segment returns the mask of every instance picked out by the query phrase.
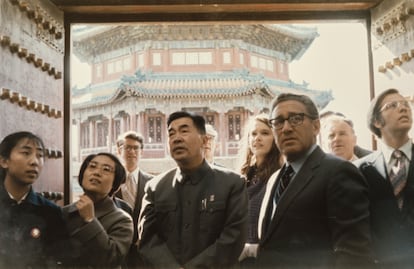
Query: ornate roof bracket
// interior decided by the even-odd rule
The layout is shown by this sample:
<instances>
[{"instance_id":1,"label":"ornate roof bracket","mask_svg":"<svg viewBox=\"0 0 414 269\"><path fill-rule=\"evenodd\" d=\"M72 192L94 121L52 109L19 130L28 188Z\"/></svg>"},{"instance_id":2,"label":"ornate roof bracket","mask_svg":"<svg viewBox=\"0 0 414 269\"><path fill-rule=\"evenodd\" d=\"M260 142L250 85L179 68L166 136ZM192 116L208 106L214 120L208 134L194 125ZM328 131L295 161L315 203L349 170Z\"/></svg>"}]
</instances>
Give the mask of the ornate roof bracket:
<instances>
[{"instance_id":1,"label":"ornate roof bracket","mask_svg":"<svg viewBox=\"0 0 414 269\"><path fill-rule=\"evenodd\" d=\"M25 96L24 96L18 92L11 91L10 89L4 88L0 88L0 100L8 100L13 104L15 104L29 111L32 110L32 111L46 115L50 118L55 118L57 119L62 117L62 111L59 110L55 108L53 108L48 105L37 102Z\"/></svg>"},{"instance_id":2,"label":"ornate roof bracket","mask_svg":"<svg viewBox=\"0 0 414 269\"><path fill-rule=\"evenodd\" d=\"M56 80L61 79L62 79L62 72L58 71L56 67L51 66L51 64L47 62L44 62L43 59L38 57L33 53L29 51L25 48L20 46L20 44L11 42L10 36L0 35L0 46L4 48L8 47L11 53L16 55L20 58L25 58L28 64L33 63L34 67L39 69L44 72L47 72L49 76L53 76Z\"/></svg>"},{"instance_id":3,"label":"ornate roof bracket","mask_svg":"<svg viewBox=\"0 0 414 269\"><path fill-rule=\"evenodd\" d=\"M414 57L414 49L411 49L410 52L405 52L400 55L400 56L395 58L391 60L386 62L384 65L380 65L378 68L378 72L383 73L387 72L387 70L391 70L396 66L400 66L407 62L411 61Z\"/></svg>"},{"instance_id":4,"label":"ornate roof bracket","mask_svg":"<svg viewBox=\"0 0 414 269\"><path fill-rule=\"evenodd\" d=\"M409 16L414 14L414 8L405 6L404 1L402 3L396 6L392 9L387 12L381 17L374 21L373 21L372 25L373 33L378 40L377 44L374 44L374 49L377 49L385 43L398 37L402 34L406 32L405 23Z\"/></svg>"}]
</instances>

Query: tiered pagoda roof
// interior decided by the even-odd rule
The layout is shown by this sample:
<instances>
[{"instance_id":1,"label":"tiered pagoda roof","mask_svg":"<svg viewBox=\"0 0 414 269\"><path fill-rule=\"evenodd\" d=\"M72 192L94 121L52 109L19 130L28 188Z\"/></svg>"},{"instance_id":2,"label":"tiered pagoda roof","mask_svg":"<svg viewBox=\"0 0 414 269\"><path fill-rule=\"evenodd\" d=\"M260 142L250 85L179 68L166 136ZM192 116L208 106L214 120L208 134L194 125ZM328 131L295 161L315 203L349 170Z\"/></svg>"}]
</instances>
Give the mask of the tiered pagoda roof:
<instances>
[{"instance_id":1,"label":"tiered pagoda roof","mask_svg":"<svg viewBox=\"0 0 414 269\"><path fill-rule=\"evenodd\" d=\"M267 78L260 74L251 73L244 69L225 72L203 73L188 73L184 74L172 73L154 73L148 70L147 72L139 70L133 76L125 76L119 81L113 81L109 83L97 84L91 88L77 89L73 89L73 104L74 108L80 108L94 106L98 106L106 103L124 99L129 96L134 96L138 98L161 99L210 98L229 98L252 95L256 94L271 98L283 92L289 92L309 95L320 108L325 107L333 98L331 92L325 92L308 89L306 85L297 84L291 81L288 82Z\"/></svg>"},{"instance_id":2,"label":"tiered pagoda roof","mask_svg":"<svg viewBox=\"0 0 414 269\"><path fill-rule=\"evenodd\" d=\"M286 61L300 58L318 34L315 28L291 25L227 24L220 23L214 24L148 24L117 25L80 28L73 33L74 41L74 52L84 61L92 63L98 61L101 56L118 50L125 51L143 50L150 47L167 49L188 48L205 48L211 46L236 46L252 51L260 51L272 57ZM227 71L195 72L152 72L146 68L137 70L134 75L125 76L115 81L100 83L81 89L73 89L73 107L78 109L102 105L121 100L130 96L149 99L234 98L252 95L260 95L269 99L283 92L290 92L309 95L321 109L333 99L331 92L308 89L306 84L298 84L291 81L285 81L267 77L260 73L254 73L246 69Z\"/></svg>"},{"instance_id":3,"label":"tiered pagoda roof","mask_svg":"<svg viewBox=\"0 0 414 269\"><path fill-rule=\"evenodd\" d=\"M115 50L134 46L139 43L150 41L157 42L167 42L170 47L173 41L208 41L227 40L236 42L238 41L265 49L282 53L288 61L300 58L303 53L318 35L316 29L307 27L291 25L233 24L183 24L149 24L123 25L92 27L81 28L75 31L73 35L74 40L73 44L74 48L74 52L82 61L91 62L94 57Z\"/></svg>"}]
</instances>

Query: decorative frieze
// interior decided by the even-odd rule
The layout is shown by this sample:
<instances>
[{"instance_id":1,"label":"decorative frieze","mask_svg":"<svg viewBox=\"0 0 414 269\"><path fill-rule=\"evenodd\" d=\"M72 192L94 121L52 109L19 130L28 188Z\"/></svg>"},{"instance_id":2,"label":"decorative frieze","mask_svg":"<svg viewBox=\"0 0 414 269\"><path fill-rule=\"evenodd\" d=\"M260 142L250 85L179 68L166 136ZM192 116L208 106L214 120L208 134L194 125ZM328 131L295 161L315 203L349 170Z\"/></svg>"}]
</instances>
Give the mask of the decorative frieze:
<instances>
[{"instance_id":1,"label":"decorative frieze","mask_svg":"<svg viewBox=\"0 0 414 269\"><path fill-rule=\"evenodd\" d=\"M384 73L392 69L396 66L400 66L407 62L411 61L414 57L414 49L411 49L410 52L405 52L400 55L400 56L395 58L391 60L386 62L385 64L378 67L378 72Z\"/></svg>"},{"instance_id":2,"label":"decorative frieze","mask_svg":"<svg viewBox=\"0 0 414 269\"><path fill-rule=\"evenodd\" d=\"M374 49L378 48L383 44L398 37L406 32L405 22L410 15L414 15L414 8L406 7L403 2L392 9L385 13L385 15L375 20L372 24L372 32L377 39L374 43Z\"/></svg>"},{"instance_id":3,"label":"decorative frieze","mask_svg":"<svg viewBox=\"0 0 414 269\"><path fill-rule=\"evenodd\" d=\"M63 157L63 155L62 151L55 149L46 148L45 150L45 154L47 158L52 159L58 159Z\"/></svg>"},{"instance_id":4,"label":"decorative frieze","mask_svg":"<svg viewBox=\"0 0 414 269\"><path fill-rule=\"evenodd\" d=\"M62 112L56 108L52 108L48 105L37 102L27 97L20 94L21 93L11 91L10 89L4 88L0 88L0 99L3 100L8 100L12 103L17 105L30 111L31 110L37 113L39 113L44 114L50 118L61 118L62 116Z\"/></svg>"},{"instance_id":5,"label":"decorative frieze","mask_svg":"<svg viewBox=\"0 0 414 269\"><path fill-rule=\"evenodd\" d=\"M41 192L36 192L41 195L47 199L52 200L56 202L57 201L62 200L64 195L63 192L56 192L45 191Z\"/></svg>"},{"instance_id":6,"label":"decorative frieze","mask_svg":"<svg viewBox=\"0 0 414 269\"><path fill-rule=\"evenodd\" d=\"M63 42L63 35L64 29L63 25L57 22L46 10L42 9L39 5L33 6L33 4L26 0L9 0L12 4L17 6L21 12L25 12L28 18L36 24L37 28L36 34L38 38L42 39L46 43L54 49L62 54L64 53Z\"/></svg>"},{"instance_id":7,"label":"decorative frieze","mask_svg":"<svg viewBox=\"0 0 414 269\"><path fill-rule=\"evenodd\" d=\"M27 48L20 47L20 45L16 43L12 43L9 36L0 35L0 44L3 48L7 48L7 46L12 54L16 54L20 58L25 58L28 63L33 63L33 64L36 68L40 68L42 71L47 72L49 76L53 76L56 79L62 79L62 72L57 70L55 67L51 66L51 64L47 62L44 62L42 58L37 58L37 57L34 53L30 53Z\"/></svg>"}]
</instances>

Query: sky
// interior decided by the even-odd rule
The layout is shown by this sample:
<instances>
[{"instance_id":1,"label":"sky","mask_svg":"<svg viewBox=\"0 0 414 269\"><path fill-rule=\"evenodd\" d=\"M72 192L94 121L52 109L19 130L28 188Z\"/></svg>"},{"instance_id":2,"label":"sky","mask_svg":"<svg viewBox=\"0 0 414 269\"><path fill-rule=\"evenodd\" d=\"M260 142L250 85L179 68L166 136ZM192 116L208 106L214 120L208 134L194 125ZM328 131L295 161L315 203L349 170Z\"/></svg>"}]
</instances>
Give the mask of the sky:
<instances>
[{"instance_id":1,"label":"sky","mask_svg":"<svg viewBox=\"0 0 414 269\"><path fill-rule=\"evenodd\" d=\"M302 57L297 61L293 61L290 66L290 76L293 81L298 82L305 81L309 83L309 88L320 90L331 90L334 98L324 110L331 110L343 113L354 122L354 127L358 140L359 145L367 148L371 148L371 134L366 124L367 112L370 101L369 94L369 77L368 54L366 30L364 23L325 23L316 25L318 30L319 36L314 41Z\"/></svg>"},{"instance_id":2,"label":"sky","mask_svg":"<svg viewBox=\"0 0 414 269\"><path fill-rule=\"evenodd\" d=\"M371 134L367 127L366 120L366 116L369 103L369 89L368 54L366 31L364 23L324 23L322 24L311 25L317 27L319 35L300 59L293 61L290 65L290 76L293 81L301 84L304 81L310 84L307 86L312 89L321 90L331 90L334 98L324 110L331 110L340 112L344 114L354 122L354 128L358 138L358 144L366 148L371 148ZM72 76L71 87L75 85L82 87L86 85L90 82L90 74L89 67L85 64L80 63L76 57L72 56L71 72Z\"/></svg>"}]
</instances>

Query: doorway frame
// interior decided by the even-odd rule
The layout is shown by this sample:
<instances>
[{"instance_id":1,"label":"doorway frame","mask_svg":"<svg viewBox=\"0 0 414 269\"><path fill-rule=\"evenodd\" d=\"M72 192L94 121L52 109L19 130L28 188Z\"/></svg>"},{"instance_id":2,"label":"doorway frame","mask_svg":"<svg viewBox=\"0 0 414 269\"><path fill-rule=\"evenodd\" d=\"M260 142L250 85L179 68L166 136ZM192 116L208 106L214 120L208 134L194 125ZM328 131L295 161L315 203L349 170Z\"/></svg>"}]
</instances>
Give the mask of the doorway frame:
<instances>
[{"instance_id":1,"label":"doorway frame","mask_svg":"<svg viewBox=\"0 0 414 269\"><path fill-rule=\"evenodd\" d=\"M158 11L155 13L150 12L133 14L120 12L116 13L98 12L91 13L89 9L84 12L77 10L72 11L64 9L65 50L64 59L64 120L64 205L70 203L71 191L70 181L72 176L71 171L71 117L70 60L72 52L71 25L81 23L179 23L183 22L194 23L219 23L223 22L228 23L287 23L310 22L342 22L363 21L366 25L368 60L369 84L369 95L371 100L375 96L373 63L371 33L371 18L369 9L341 10L319 11L278 11L273 10L266 12L235 12L229 7L219 12L196 12L190 13L174 12L173 7L176 5L171 5L162 12ZM375 149L375 142L373 138L373 146Z\"/></svg>"}]
</instances>

